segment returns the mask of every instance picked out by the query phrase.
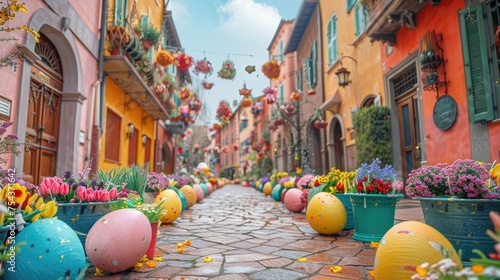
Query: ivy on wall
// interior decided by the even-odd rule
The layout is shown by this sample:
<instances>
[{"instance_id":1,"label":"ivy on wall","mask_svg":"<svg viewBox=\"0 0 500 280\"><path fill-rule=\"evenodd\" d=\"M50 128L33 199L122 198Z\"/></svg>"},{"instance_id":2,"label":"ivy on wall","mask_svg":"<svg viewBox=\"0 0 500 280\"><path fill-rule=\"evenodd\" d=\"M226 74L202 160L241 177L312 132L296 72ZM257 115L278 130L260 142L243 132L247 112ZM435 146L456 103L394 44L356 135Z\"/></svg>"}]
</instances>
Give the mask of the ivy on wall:
<instances>
[{"instance_id":1,"label":"ivy on wall","mask_svg":"<svg viewBox=\"0 0 500 280\"><path fill-rule=\"evenodd\" d=\"M379 158L384 165L388 164L392 164L392 144L391 139L390 108L383 106L372 106L370 107L365 107L353 114L354 120L354 127L356 134L356 159L359 167L363 163L371 163L375 158Z\"/></svg>"}]
</instances>

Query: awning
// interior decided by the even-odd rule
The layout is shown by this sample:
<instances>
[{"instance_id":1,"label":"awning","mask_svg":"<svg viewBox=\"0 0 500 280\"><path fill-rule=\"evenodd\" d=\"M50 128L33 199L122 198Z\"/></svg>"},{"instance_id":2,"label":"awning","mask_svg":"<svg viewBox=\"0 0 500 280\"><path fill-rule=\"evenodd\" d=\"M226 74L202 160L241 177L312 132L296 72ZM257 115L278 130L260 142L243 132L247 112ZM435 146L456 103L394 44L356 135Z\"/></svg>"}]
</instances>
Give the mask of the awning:
<instances>
[{"instance_id":1,"label":"awning","mask_svg":"<svg viewBox=\"0 0 500 280\"><path fill-rule=\"evenodd\" d=\"M107 75L121 88L138 104L142 107L144 111L148 113L151 118L155 120L165 120L168 118L168 114L166 110L138 73L126 56L117 55L119 56L104 56L104 73Z\"/></svg>"},{"instance_id":2,"label":"awning","mask_svg":"<svg viewBox=\"0 0 500 280\"><path fill-rule=\"evenodd\" d=\"M339 112L340 105L342 100L341 101L341 96L339 90L337 90L331 97L320 106L320 110L325 111L329 111L335 114Z\"/></svg>"}]
</instances>

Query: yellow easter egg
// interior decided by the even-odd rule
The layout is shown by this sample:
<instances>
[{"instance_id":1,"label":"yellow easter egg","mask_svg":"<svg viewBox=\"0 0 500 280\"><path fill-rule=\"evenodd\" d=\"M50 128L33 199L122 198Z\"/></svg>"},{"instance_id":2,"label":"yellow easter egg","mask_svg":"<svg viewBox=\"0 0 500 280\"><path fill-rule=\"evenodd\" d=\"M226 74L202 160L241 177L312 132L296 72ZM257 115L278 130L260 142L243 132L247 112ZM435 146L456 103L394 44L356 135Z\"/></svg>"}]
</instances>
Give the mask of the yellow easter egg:
<instances>
[{"instance_id":1,"label":"yellow easter egg","mask_svg":"<svg viewBox=\"0 0 500 280\"><path fill-rule=\"evenodd\" d=\"M269 181L264 184L262 192L267 196L271 195L273 187L272 189L271 181L270 183Z\"/></svg>"},{"instance_id":2,"label":"yellow easter egg","mask_svg":"<svg viewBox=\"0 0 500 280\"><path fill-rule=\"evenodd\" d=\"M255 186L255 187L258 191L260 189L261 181L259 180L257 180Z\"/></svg>"},{"instance_id":3,"label":"yellow easter egg","mask_svg":"<svg viewBox=\"0 0 500 280\"><path fill-rule=\"evenodd\" d=\"M193 187L189 185L186 185L180 188L181 193L182 192L186 199L187 204L187 208L189 208L194 205L197 201L197 196L195 191Z\"/></svg>"},{"instance_id":4,"label":"yellow easter egg","mask_svg":"<svg viewBox=\"0 0 500 280\"><path fill-rule=\"evenodd\" d=\"M167 224L171 223L177 219L180 215L182 210L182 202L180 198L174 190L168 189L158 194L154 201L154 203L158 204L162 202L162 207L168 212L160 218L162 222Z\"/></svg>"},{"instance_id":5,"label":"yellow easter egg","mask_svg":"<svg viewBox=\"0 0 500 280\"><path fill-rule=\"evenodd\" d=\"M347 217L346 210L342 202L332 194L324 192L314 195L307 205L306 216L310 226L319 233L325 235L331 235L336 234L344 229L347 221Z\"/></svg>"},{"instance_id":6,"label":"yellow easter egg","mask_svg":"<svg viewBox=\"0 0 500 280\"><path fill-rule=\"evenodd\" d=\"M452 245L444 236L431 226L417 221L406 221L393 226L383 237L380 242L375 256L374 273L376 279L410 279L416 272L416 268L425 263L434 264L449 256L457 265L461 270L462 264L456 251Z\"/></svg>"}]
</instances>

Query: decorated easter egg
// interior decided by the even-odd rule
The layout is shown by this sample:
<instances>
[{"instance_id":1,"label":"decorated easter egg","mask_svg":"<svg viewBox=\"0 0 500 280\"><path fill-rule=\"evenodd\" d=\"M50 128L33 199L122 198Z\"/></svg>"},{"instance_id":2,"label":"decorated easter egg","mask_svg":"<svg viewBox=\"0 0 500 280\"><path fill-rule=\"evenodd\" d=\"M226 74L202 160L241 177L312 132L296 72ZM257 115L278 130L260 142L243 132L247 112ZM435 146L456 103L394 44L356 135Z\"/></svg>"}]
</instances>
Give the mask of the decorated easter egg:
<instances>
[{"instance_id":1,"label":"decorated easter egg","mask_svg":"<svg viewBox=\"0 0 500 280\"><path fill-rule=\"evenodd\" d=\"M194 205L197 201L197 196L195 191L193 187L189 185L186 185L182 187L181 186L180 191L183 193L187 203L187 208L189 208Z\"/></svg>"},{"instance_id":2,"label":"decorated easter egg","mask_svg":"<svg viewBox=\"0 0 500 280\"><path fill-rule=\"evenodd\" d=\"M323 191L323 187L321 186L317 187L311 188L308 194L308 204L312 198L317 194Z\"/></svg>"},{"instance_id":3,"label":"decorated easter egg","mask_svg":"<svg viewBox=\"0 0 500 280\"><path fill-rule=\"evenodd\" d=\"M256 189L259 190L261 185L261 181L259 180L257 180L255 186Z\"/></svg>"},{"instance_id":4,"label":"decorated easter egg","mask_svg":"<svg viewBox=\"0 0 500 280\"><path fill-rule=\"evenodd\" d=\"M214 188L213 190L213 186L210 182L206 182L205 184L207 188L209 195L212 191L213 193Z\"/></svg>"},{"instance_id":5,"label":"decorated easter egg","mask_svg":"<svg viewBox=\"0 0 500 280\"><path fill-rule=\"evenodd\" d=\"M284 188L282 192L281 193L281 201L285 202L284 201L284 197L285 197L288 190L287 188Z\"/></svg>"},{"instance_id":6,"label":"decorated easter egg","mask_svg":"<svg viewBox=\"0 0 500 280\"><path fill-rule=\"evenodd\" d=\"M263 192L266 196L271 195L273 189L273 185L272 187L271 182L269 182L269 181L265 183L263 188Z\"/></svg>"},{"instance_id":7,"label":"decorated easter egg","mask_svg":"<svg viewBox=\"0 0 500 280\"><path fill-rule=\"evenodd\" d=\"M296 213L300 212L305 208L305 204L302 202L301 198L303 191L299 189L295 188L293 188L288 190L284 198L284 203L286 208L290 211Z\"/></svg>"},{"instance_id":8,"label":"decorated easter egg","mask_svg":"<svg viewBox=\"0 0 500 280\"><path fill-rule=\"evenodd\" d=\"M82 279L80 273L84 273L86 265L84 250L82 244L74 230L65 223L55 218L48 218L44 219L40 219L28 225L14 237L13 241L5 251L7 259L3 264L3 268L4 272L3 279L34 279L35 274L37 279L66 279ZM27 243L19 247L20 251L16 252L14 247L23 242Z\"/></svg>"},{"instance_id":9,"label":"decorated easter egg","mask_svg":"<svg viewBox=\"0 0 500 280\"><path fill-rule=\"evenodd\" d=\"M207 197L209 193L205 183L201 183L199 184L202 189L204 193L204 197Z\"/></svg>"},{"instance_id":10,"label":"decorated easter egg","mask_svg":"<svg viewBox=\"0 0 500 280\"><path fill-rule=\"evenodd\" d=\"M452 245L444 236L431 226L417 221L406 221L393 226L383 237L380 242L375 256L374 273L376 279L409 279L416 273L415 268L425 263L434 264L449 256L458 266L461 270L462 266L459 256Z\"/></svg>"},{"instance_id":11,"label":"decorated easter egg","mask_svg":"<svg viewBox=\"0 0 500 280\"><path fill-rule=\"evenodd\" d=\"M147 251L151 240L151 226L149 220L144 214L137 210L129 208L116 210L109 213L100 218L91 228L86 238L85 246L85 250L90 261L98 268L107 272L120 272L128 269L134 266L144 255Z\"/></svg>"},{"instance_id":12,"label":"decorated easter egg","mask_svg":"<svg viewBox=\"0 0 500 280\"><path fill-rule=\"evenodd\" d=\"M182 209L182 202L180 198L174 190L171 189L167 189L163 191L155 198L154 203L158 204L162 202L162 206L167 212L161 218L162 223L168 224L173 222L180 216Z\"/></svg>"},{"instance_id":13,"label":"decorated easter egg","mask_svg":"<svg viewBox=\"0 0 500 280\"><path fill-rule=\"evenodd\" d=\"M197 202L201 201L204 198L205 194L204 196L204 192L203 190L199 184L195 184L194 183L193 188L196 194L197 200Z\"/></svg>"},{"instance_id":14,"label":"decorated easter egg","mask_svg":"<svg viewBox=\"0 0 500 280\"><path fill-rule=\"evenodd\" d=\"M276 201L281 201L281 195L284 189L285 188L278 184L276 184L273 189L271 195L271 197Z\"/></svg>"},{"instance_id":15,"label":"decorated easter egg","mask_svg":"<svg viewBox=\"0 0 500 280\"><path fill-rule=\"evenodd\" d=\"M324 235L331 235L336 234L344 229L347 221L346 209L340 200L332 194L324 192L320 192L313 197L308 204L306 215L309 225L317 232Z\"/></svg>"},{"instance_id":16,"label":"decorated easter egg","mask_svg":"<svg viewBox=\"0 0 500 280\"><path fill-rule=\"evenodd\" d=\"M175 187L171 187L171 189L175 191L179 197L181 201L182 209L181 211L185 211L183 210L187 209L187 201L184 195L179 189Z\"/></svg>"}]
</instances>

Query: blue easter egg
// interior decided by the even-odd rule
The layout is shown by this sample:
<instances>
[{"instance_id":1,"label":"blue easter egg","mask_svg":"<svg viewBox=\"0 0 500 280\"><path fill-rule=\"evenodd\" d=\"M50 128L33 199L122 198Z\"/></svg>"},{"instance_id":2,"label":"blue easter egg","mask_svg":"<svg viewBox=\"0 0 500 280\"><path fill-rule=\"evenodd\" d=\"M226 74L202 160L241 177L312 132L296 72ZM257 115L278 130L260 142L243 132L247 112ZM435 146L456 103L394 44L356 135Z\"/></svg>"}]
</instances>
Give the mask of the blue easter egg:
<instances>
[{"instance_id":1,"label":"blue easter egg","mask_svg":"<svg viewBox=\"0 0 500 280\"><path fill-rule=\"evenodd\" d=\"M176 192L179 197L181 201L182 206L182 210L183 212L186 208L187 210L187 202L186 198L182 192L177 188L175 187L171 187L171 189L172 189Z\"/></svg>"},{"instance_id":2,"label":"blue easter egg","mask_svg":"<svg viewBox=\"0 0 500 280\"><path fill-rule=\"evenodd\" d=\"M4 264L4 279L32 279L36 276L37 279L82 279L86 267L85 254L82 244L77 235L66 223L54 218L41 219L28 225L13 238L15 242L10 244L7 250L7 254L12 253L11 259ZM18 253L13 251L14 245L26 244L20 246Z\"/></svg>"},{"instance_id":3,"label":"blue easter egg","mask_svg":"<svg viewBox=\"0 0 500 280\"><path fill-rule=\"evenodd\" d=\"M205 198L209 193L208 192L208 189L204 183L201 183L199 184L203 190Z\"/></svg>"},{"instance_id":4,"label":"blue easter egg","mask_svg":"<svg viewBox=\"0 0 500 280\"><path fill-rule=\"evenodd\" d=\"M281 201L281 195L284 189L280 184L276 184L272 191L271 197L276 201Z\"/></svg>"}]
</instances>

